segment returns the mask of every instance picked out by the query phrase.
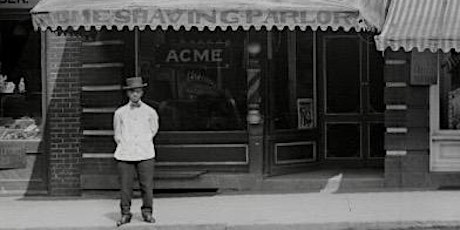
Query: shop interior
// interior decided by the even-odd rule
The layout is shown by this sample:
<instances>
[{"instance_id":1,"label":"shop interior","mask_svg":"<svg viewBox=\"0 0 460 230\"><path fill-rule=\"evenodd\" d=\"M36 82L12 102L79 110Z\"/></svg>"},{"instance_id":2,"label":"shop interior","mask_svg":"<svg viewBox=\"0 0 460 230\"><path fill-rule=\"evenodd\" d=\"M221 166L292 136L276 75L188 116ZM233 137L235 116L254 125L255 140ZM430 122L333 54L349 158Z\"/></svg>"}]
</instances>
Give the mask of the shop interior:
<instances>
[{"instance_id":1,"label":"shop interior","mask_svg":"<svg viewBox=\"0 0 460 230\"><path fill-rule=\"evenodd\" d=\"M1 20L0 23L0 140L33 140L40 139L41 135L42 105L42 95L40 33L34 31L30 20L21 21L17 20Z\"/></svg>"}]
</instances>

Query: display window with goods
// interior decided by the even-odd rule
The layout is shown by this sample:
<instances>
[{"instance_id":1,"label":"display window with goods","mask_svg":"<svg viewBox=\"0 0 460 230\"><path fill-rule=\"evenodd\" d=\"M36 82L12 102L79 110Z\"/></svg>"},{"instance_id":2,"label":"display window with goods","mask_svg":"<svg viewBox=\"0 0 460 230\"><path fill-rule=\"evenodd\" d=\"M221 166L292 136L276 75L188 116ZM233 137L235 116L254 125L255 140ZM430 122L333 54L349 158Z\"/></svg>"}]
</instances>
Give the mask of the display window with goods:
<instances>
[{"instance_id":1,"label":"display window with goods","mask_svg":"<svg viewBox=\"0 0 460 230\"><path fill-rule=\"evenodd\" d=\"M440 77L439 81L440 95L439 93L440 117L440 129L456 130L460 129L460 61L460 55L455 52L451 52L443 56L441 63L441 73L444 77Z\"/></svg>"},{"instance_id":2,"label":"display window with goods","mask_svg":"<svg viewBox=\"0 0 460 230\"><path fill-rule=\"evenodd\" d=\"M4 20L0 22L0 141L9 140L40 140L42 133L42 92L41 69L41 45L40 33L34 31L30 20L24 21L6 21Z\"/></svg>"},{"instance_id":3,"label":"display window with goods","mask_svg":"<svg viewBox=\"0 0 460 230\"><path fill-rule=\"evenodd\" d=\"M429 106L430 134L430 171L437 172L454 172L460 170L460 159L458 156L459 147L460 121L460 83L459 79L460 75L460 55L456 52L453 51L446 53L439 52L435 53L426 53L424 58L429 61L421 62L426 69L424 72L432 73L435 77L433 82L430 86L430 102ZM434 63L427 66L428 62ZM414 57L412 61L414 64Z\"/></svg>"}]
</instances>

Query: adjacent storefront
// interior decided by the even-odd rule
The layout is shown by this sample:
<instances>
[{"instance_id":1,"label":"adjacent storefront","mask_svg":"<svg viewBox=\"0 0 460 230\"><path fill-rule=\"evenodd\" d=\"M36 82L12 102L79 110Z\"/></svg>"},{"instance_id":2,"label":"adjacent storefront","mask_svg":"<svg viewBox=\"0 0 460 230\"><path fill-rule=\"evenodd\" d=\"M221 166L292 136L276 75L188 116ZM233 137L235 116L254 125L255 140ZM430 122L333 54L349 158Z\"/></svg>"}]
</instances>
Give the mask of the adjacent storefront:
<instances>
[{"instance_id":1,"label":"adjacent storefront","mask_svg":"<svg viewBox=\"0 0 460 230\"><path fill-rule=\"evenodd\" d=\"M43 131L43 125L44 110L42 104L43 97L41 56L42 52L41 34L34 31L29 10L39 1L0 1L0 186L4 192L26 191L32 193L46 193L47 187L47 159L43 151L44 136Z\"/></svg>"},{"instance_id":2,"label":"adjacent storefront","mask_svg":"<svg viewBox=\"0 0 460 230\"><path fill-rule=\"evenodd\" d=\"M376 43L379 50L385 51L385 78L386 84L385 91L387 129L387 156L386 169L388 181L394 186L417 187L427 187L458 186L460 182L459 134L458 130L459 106L459 57L458 53L460 45L459 16L460 2L451 0L443 1L428 0L416 1L396 0L391 2L385 24L380 35L376 37Z\"/></svg>"},{"instance_id":3,"label":"adjacent storefront","mask_svg":"<svg viewBox=\"0 0 460 230\"><path fill-rule=\"evenodd\" d=\"M35 136L46 141L48 182L50 194L79 194L82 189L115 189L119 186L113 159L112 115L116 108L126 102L121 86L125 77L134 75L141 76L149 83L144 100L160 113L160 132L155 141L157 149L156 188L224 188L249 189L256 188L265 176L312 170L320 166L365 168L370 167L383 167L385 152L384 146L383 59L374 47L372 35L383 23L386 1L377 2L364 0L330 1L258 1L253 3L240 1L177 1L173 2L153 1L88 1L42 0L32 11L33 23L41 32L43 84L39 91L44 94L42 102L32 102L34 106L44 104L41 122L34 122L46 132L39 132Z\"/></svg>"}]
</instances>

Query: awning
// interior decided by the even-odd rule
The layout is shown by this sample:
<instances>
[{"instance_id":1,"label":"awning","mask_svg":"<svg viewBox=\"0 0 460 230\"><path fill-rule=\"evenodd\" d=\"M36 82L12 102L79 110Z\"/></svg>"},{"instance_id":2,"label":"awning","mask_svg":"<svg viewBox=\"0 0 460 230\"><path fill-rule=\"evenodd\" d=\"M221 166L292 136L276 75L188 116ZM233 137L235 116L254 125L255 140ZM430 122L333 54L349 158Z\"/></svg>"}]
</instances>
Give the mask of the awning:
<instances>
[{"instance_id":1,"label":"awning","mask_svg":"<svg viewBox=\"0 0 460 230\"><path fill-rule=\"evenodd\" d=\"M166 29L171 27L177 30L182 27L188 30L193 27L202 30L206 28L213 30L218 27L224 30L230 28L234 30L240 27L247 29L251 27L258 29L265 27L269 30L273 27L281 28L287 27L292 30L298 27L304 31L308 26L315 30L319 28L324 30L329 27L335 30L342 28L347 31L352 28L356 30L373 29L379 30L384 20L385 7L387 0L253 0L41 0L31 11L35 28L56 30L61 29L65 30L71 28L75 30L82 27L89 31L93 26L96 30L105 27L109 30L113 28L120 30L124 27L128 27L131 31L136 25L141 31L148 26L153 29L158 28Z\"/></svg>"},{"instance_id":2,"label":"awning","mask_svg":"<svg viewBox=\"0 0 460 230\"><path fill-rule=\"evenodd\" d=\"M386 21L380 35L375 37L377 49L382 51L389 47L395 51L400 48L409 51L415 48L421 51L428 49L434 52L440 49L446 53L451 49L460 50L460 0L392 0L389 9Z\"/></svg>"}]
</instances>

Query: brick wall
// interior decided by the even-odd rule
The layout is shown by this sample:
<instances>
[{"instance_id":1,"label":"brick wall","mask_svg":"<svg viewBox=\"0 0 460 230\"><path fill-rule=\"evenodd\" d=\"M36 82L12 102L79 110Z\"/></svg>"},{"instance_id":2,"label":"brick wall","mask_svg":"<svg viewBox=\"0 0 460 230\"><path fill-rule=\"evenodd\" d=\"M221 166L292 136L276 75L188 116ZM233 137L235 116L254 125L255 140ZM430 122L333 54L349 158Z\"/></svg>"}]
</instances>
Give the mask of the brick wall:
<instances>
[{"instance_id":1,"label":"brick wall","mask_svg":"<svg viewBox=\"0 0 460 230\"><path fill-rule=\"evenodd\" d=\"M401 51L395 52L387 51L385 54L385 102L386 106L385 117L386 134L385 135L385 148L387 152L385 163L385 181L387 186L392 187L430 187L429 161L429 85L412 85L410 81L410 76L411 54Z\"/></svg>"},{"instance_id":2,"label":"brick wall","mask_svg":"<svg viewBox=\"0 0 460 230\"><path fill-rule=\"evenodd\" d=\"M47 31L46 34L46 67L47 101L48 105L46 126L47 130L49 161L49 191L50 195L79 195L81 191L80 175L82 159L80 149L81 132L80 125L81 108L80 103L80 94L81 90L80 83L80 58L81 42L79 38L74 36L66 36Z\"/></svg>"}]
</instances>

